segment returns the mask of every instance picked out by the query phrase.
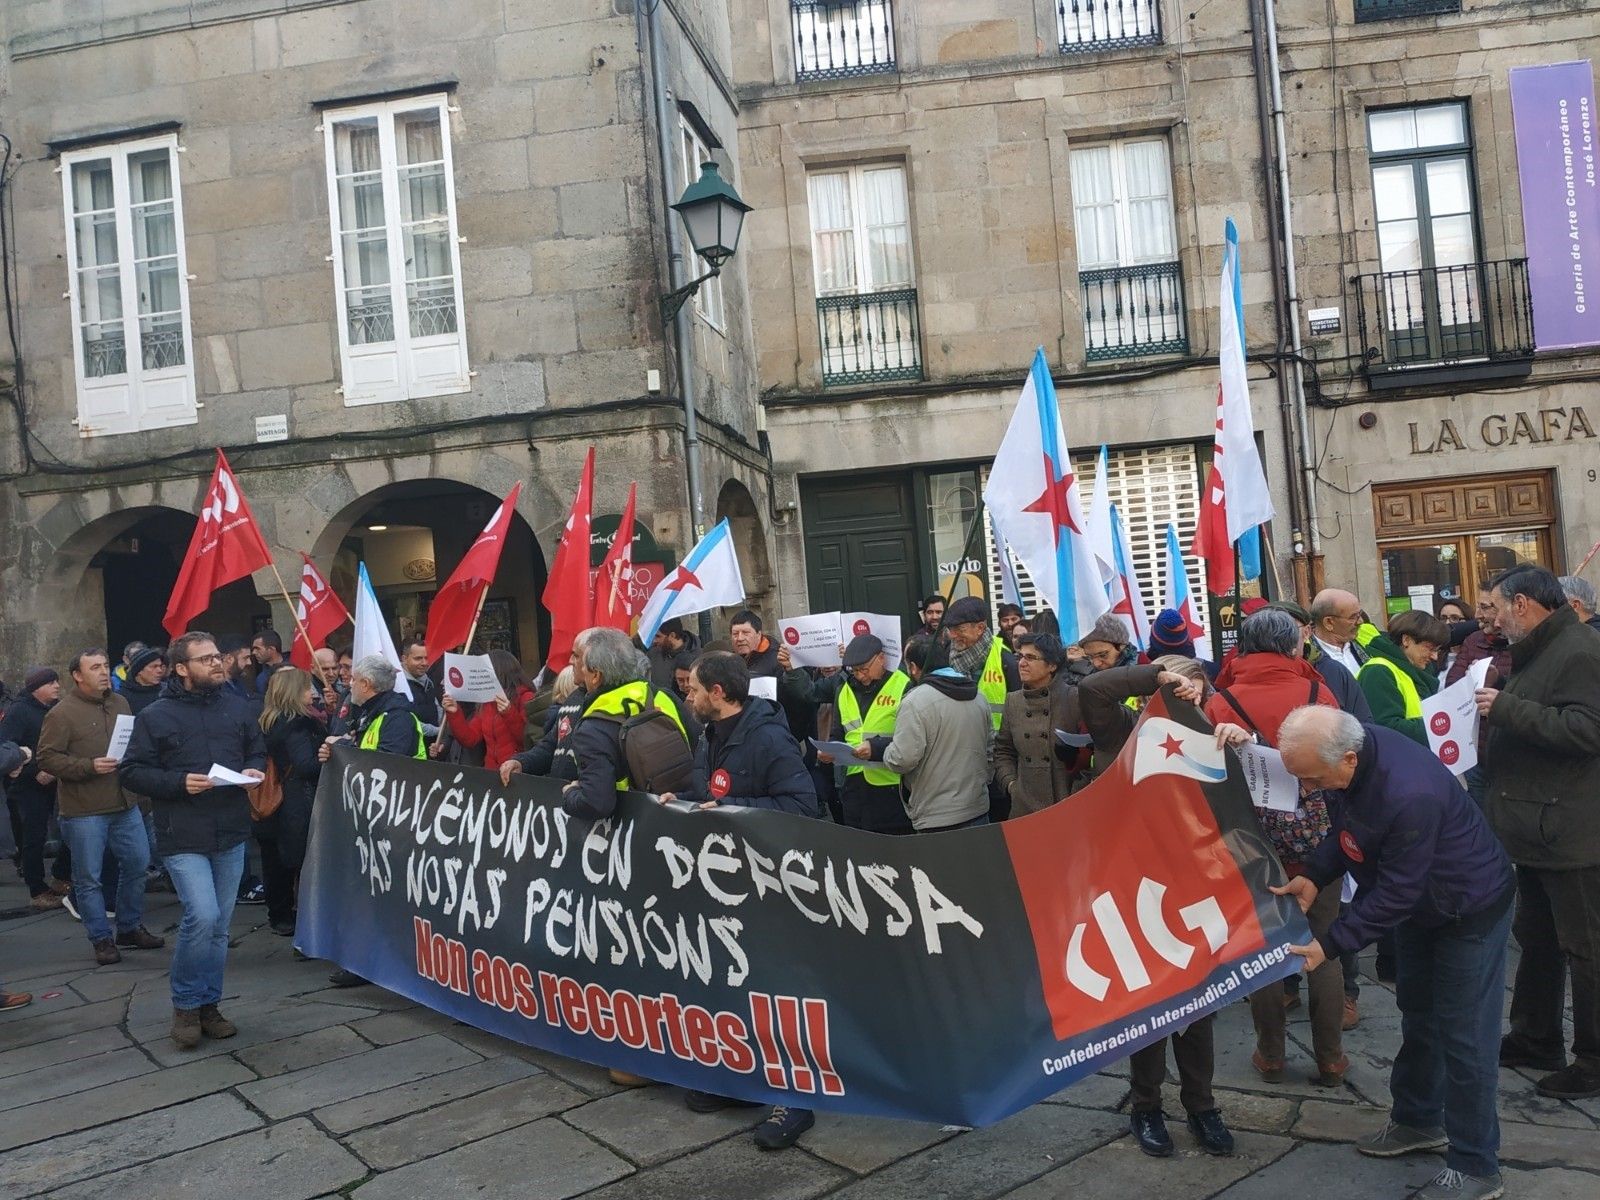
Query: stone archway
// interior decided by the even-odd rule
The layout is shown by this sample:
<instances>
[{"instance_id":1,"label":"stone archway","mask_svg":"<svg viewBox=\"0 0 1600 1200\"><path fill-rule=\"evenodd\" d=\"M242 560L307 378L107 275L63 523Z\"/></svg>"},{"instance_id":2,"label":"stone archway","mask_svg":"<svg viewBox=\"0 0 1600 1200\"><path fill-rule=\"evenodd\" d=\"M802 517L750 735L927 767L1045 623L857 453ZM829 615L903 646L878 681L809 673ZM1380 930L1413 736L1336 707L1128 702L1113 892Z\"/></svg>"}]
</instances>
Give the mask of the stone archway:
<instances>
[{"instance_id":1,"label":"stone archway","mask_svg":"<svg viewBox=\"0 0 1600 1200\"><path fill-rule=\"evenodd\" d=\"M766 533L751 493L742 482L729 478L718 493L716 515L718 520L728 519L745 584L747 605L761 614L768 624L774 624L779 614L770 609L776 598Z\"/></svg>"},{"instance_id":2,"label":"stone archway","mask_svg":"<svg viewBox=\"0 0 1600 1200\"><path fill-rule=\"evenodd\" d=\"M474 485L439 477L388 482L344 504L328 521L313 543L312 556L346 605L353 612L357 565L364 560L396 641L425 628L428 603L492 515L502 498ZM520 510L514 514L496 580L489 590L476 649L504 648L520 656L533 674L541 662L549 633L549 619L540 602L548 568L531 526Z\"/></svg>"}]
</instances>

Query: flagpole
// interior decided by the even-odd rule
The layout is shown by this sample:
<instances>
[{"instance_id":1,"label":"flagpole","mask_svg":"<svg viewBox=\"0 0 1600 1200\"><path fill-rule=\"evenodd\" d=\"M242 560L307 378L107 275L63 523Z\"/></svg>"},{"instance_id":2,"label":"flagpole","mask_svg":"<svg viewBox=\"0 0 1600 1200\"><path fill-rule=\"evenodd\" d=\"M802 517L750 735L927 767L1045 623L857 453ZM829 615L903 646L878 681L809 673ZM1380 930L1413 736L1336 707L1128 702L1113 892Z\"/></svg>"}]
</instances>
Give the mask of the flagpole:
<instances>
[{"instance_id":1,"label":"flagpole","mask_svg":"<svg viewBox=\"0 0 1600 1200\"><path fill-rule=\"evenodd\" d=\"M462 648L462 653L470 653L472 644L487 598L490 583L486 582L480 595L472 621Z\"/></svg>"},{"instance_id":2,"label":"flagpole","mask_svg":"<svg viewBox=\"0 0 1600 1200\"><path fill-rule=\"evenodd\" d=\"M951 603L957 580L965 572L960 569L971 556L985 516L985 511L981 503L976 510L961 556L956 565L958 569L952 572L948 591L945 597L945 607L948 608ZM985 590L987 593L987 573L985 569ZM1003 546L998 549L1001 554L1006 553Z\"/></svg>"},{"instance_id":3,"label":"flagpole","mask_svg":"<svg viewBox=\"0 0 1600 1200\"><path fill-rule=\"evenodd\" d=\"M290 597L285 583L274 561L269 560L269 564L300 636L304 641L310 652L313 669L326 691L331 685L316 658L316 649L304 624L301 620L294 601Z\"/></svg>"}]
</instances>

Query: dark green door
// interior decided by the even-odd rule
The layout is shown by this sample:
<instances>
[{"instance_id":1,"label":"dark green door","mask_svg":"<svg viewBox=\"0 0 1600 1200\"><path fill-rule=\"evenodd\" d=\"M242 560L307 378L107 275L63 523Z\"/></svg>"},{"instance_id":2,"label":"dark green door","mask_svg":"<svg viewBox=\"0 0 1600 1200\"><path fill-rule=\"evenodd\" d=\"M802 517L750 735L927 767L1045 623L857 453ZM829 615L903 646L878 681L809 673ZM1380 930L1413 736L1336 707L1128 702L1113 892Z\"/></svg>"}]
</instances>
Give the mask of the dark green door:
<instances>
[{"instance_id":1,"label":"dark green door","mask_svg":"<svg viewBox=\"0 0 1600 1200\"><path fill-rule=\"evenodd\" d=\"M908 473L802 481L801 490L810 598L813 611L861 611L899 615L903 622L914 618L921 578L912 484Z\"/></svg>"}]
</instances>

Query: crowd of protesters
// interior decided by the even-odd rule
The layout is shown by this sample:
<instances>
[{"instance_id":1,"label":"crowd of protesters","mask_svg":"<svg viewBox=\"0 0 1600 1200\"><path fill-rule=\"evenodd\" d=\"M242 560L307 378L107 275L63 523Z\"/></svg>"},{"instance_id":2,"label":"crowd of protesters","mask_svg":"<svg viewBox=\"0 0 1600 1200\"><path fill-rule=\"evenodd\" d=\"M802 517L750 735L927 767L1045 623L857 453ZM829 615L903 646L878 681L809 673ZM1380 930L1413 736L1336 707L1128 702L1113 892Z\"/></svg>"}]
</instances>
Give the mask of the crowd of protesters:
<instances>
[{"instance_id":1,"label":"crowd of protesters","mask_svg":"<svg viewBox=\"0 0 1600 1200\"><path fill-rule=\"evenodd\" d=\"M562 780L564 809L584 821L609 816L627 787L695 808L760 807L885 834L924 835L1025 818L1067 801L1115 760L1148 698L1162 689L1202 709L1221 743L1275 746L1302 788L1295 812L1256 812L1284 872L1274 890L1300 902L1314 940L1303 948L1312 1050L1311 1083L1334 1088L1350 1069L1341 1036L1361 1020L1355 953L1376 943L1378 978L1394 982L1403 1024L1390 1121L1357 1148L1379 1157L1444 1148L1447 1165L1421 1195L1485 1200L1501 1194L1495 1095L1499 1065L1537 1068L1539 1094L1568 1100L1600 1096L1600 632L1592 586L1524 565L1482 585L1472 617L1458 597L1372 622L1353 593L1327 588L1305 608L1288 601L1246 600L1236 646L1216 665L1196 653L1197 632L1171 609L1158 614L1144 650L1121 619L1108 615L1067 645L1052 614L978 600L928 596L898 658L870 632L841 645L839 668L798 668L753 610L733 614L726 641L703 645L680 619L666 621L647 648L611 628L580 633L567 669L537 682L504 650L490 653L503 696L478 706L444 696L419 638L402 642L399 664L320 649L314 674L289 665L279 634L265 629L248 642L189 632L165 649L130 643L115 666L99 648L29 671L0 721L0 755L18 867L38 911L67 907L82 921L97 963L165 946L142 922L145 890L170 885L184 907L171 960L175 1042L186 1048L236 1032L218 1008L233 904L263 899L272 931L290 937L318 776L335 740L376 751ZM1232 1154L1233 1138L1212 1093L1214 1018L1207 1016L1132 1056L1130 1127L1139 1148L1157 1157L1174 1152L1161 1109L1170 1048L1188 1128L1206 1152ZM1459 781L1429 752L1422 703L1485 659L1479 764ZM1253 993L1254 1068L1268 1084L1288 1077L1287 1010L1302 1003L1297 980ZM779 1105L756 1129L758 1145L789 1146L813 1124L810 1111ZM1508 1031L1502 1031L1501 998L1508 937L1520 946ZM120 716L135 718L121 761L106 750ZM703 1113L744 1102L691 1091L688 1108ZM1561 1017L1570 977L1574 1059L1568 1061ZM262 781L252 788L213 779L213 763ZM260 882L245 878L249 842L259 845ZM342 967L332 981L354 987L366 979ZM844 744L852 753L837 761L815 743ZM46 873L52 827L61 842ZM613 1071L623 1086L648 1081ZM5 992L0 1008L28 1001Z\"/></svg>"}]
</instances>

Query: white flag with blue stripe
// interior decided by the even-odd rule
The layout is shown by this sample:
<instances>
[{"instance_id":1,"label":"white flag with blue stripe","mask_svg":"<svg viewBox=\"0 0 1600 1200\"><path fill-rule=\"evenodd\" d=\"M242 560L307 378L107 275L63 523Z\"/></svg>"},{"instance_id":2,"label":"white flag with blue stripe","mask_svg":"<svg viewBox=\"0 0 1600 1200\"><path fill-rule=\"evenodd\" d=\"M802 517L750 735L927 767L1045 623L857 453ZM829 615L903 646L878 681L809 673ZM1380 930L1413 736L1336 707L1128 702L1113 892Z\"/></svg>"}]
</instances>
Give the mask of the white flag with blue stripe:
<instances>
[{"instance_id":1,"label":"white flag with blue stripe","mask_svg":"<svg viewBox=\"0 0 1600 1200\"><path fill-rule=\"evenodd\" d=\"M358 581L354 617L354 635L351 653L353 662L359 663L362 658L371 655L380 655L396 668L395 690L405 695L408 699L412 698L411 687L385 620L364 563L358 564Z\"/></svg>"},{"instance_id":2,"label":"white flag with blue stripe","mask_svg":"<svg viewBox=\"0 0 1600 1200\"><path fill-rule=\"evenodd\" d=\"M695 614L717 607L738 605L745 599L745 591L728 520L724 518L694 547L680 565L666 576L651 594L639 616L638 637L648 647L662 623L671 618Z\"/></svg>"}]
</instances>

